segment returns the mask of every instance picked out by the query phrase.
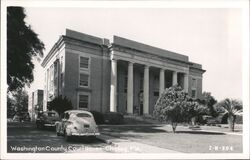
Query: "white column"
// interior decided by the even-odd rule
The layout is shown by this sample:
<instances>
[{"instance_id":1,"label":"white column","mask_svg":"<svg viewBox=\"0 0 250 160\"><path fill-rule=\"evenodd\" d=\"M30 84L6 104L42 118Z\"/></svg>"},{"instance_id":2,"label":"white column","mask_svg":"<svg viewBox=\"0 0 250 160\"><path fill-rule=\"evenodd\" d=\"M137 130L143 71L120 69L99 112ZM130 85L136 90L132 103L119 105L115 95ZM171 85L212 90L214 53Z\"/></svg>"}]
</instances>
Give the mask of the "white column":
<instances>
[{"instance_id":1,"label":"white column","mask_svg":"<svg viewBox=\"0 0 250 160\"><path fill-rule=\"evenodd\" d=\"M144 74L143 89L143 114L149 114L149 66L145 66L144 70Z\"/></svg>"},{"instance_id":2,"label":"white column","mask_svg":"<svg viewBox=\"0 0 250 160\"><path fill-rule=\"evenodd\" d=\"M132 115L133 111L133 63L129 62L128 67L128 79L127 84L128 82L127 87L127 113L131 113Z\"/></svg>"},{"instance_id":3,"label":"white column","mask_svg":"<svg viewBox=\"0 0 250 160\"><path fill-rule=\"evenodd\" d=\"M110 96L110 111L112 112L116 112L117 110L117 106L116 108L117 104L117 60L113 60L115 59L111 60L111 81Z\"/></svg>"},{"instance_id":4,"label":"white column","mask_svg":"<svg viewBox=\"0 0 250 160\"><path fill-rule=\"evenodd\" d=\"M173 71L172 82L172 86L176 85L178 83L177 80L177 72L175 71Z\"/></svg>"},{"instance_id":5,"label":"white column","mask_svg":"<svg viewBox=\"0 0 250 160\"><path fill-rule=\"evenodd\" d=\"M162 69L160 71L160 77L159 90L159 95L161 95L161 92L162 94L165 88L165 71L166 70Z\"/></svg>"},{"instance_id":6,"label":"white column","mask_svg":"<svg viewBox=\"0 0 250 160\"><path fill-rule=\"evenodd\" d=\"M187 73L185 73L184 76L184 91L188 93L188 86L189 82L188 81L188 77L189 77Z\"/></svg>"}]
</instances>

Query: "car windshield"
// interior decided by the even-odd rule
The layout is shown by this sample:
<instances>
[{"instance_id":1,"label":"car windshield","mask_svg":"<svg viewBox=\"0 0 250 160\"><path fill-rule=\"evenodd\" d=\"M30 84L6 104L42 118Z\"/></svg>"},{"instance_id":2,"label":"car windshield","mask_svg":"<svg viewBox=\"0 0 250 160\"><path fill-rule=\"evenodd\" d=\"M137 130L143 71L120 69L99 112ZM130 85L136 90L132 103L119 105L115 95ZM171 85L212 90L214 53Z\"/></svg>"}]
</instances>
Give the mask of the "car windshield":
<instances>
[{"instance_id":1,"label":"car windshield","mask_svg":"<svg viewBox=\"0 0 250 160\"><path fill-rule=\"evenodd\" d=\"M86 117L90 118L92 116L86 113L77 113L76 116L79 117Z\"/></svg>"},{"instance_id":2,"label":"car windshield","mask_svg":"<svg viewBox=\"0 0 250 160\"><path fill-rule=\"evenodd\" d=\"M55 117L57 115L55 113L51 112L49 112L48 115L50 117Z\"/></svg>"}]
</instances>

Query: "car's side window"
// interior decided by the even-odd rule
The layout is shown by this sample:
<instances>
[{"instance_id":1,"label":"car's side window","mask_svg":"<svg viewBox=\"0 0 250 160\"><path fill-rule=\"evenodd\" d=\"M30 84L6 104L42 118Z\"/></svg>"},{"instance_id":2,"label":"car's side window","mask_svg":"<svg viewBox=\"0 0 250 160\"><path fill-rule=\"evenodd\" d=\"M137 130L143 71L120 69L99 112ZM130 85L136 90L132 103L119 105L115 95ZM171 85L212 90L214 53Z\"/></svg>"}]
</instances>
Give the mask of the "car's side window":
<instances>
[{"instance_id":1,"label":"car's side window","mask_svg":"<svg viewBox=\"0 0 250 160\"><path fill-rule=\"evenodd\" d=\"M69 113L66 113L65 115L65 119L69 119Z\"/></svg>"},{"instance_id":2,"label":"car's side window","mask_svg":"<svg viewBox=\"0 0 250 160\"><path fill-rule=\"evenodd\" d=\"M61 119L64 119L65 115L65 113L64 113L61 115Z\"/></svg>"}]
</instances>

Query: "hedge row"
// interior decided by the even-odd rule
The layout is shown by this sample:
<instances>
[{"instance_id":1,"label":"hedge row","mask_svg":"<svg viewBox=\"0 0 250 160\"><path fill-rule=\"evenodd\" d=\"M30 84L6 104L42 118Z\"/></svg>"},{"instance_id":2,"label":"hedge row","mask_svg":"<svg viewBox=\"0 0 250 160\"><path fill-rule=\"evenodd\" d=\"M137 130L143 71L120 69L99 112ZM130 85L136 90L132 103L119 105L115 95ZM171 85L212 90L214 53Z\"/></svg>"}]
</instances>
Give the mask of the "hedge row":
<instances>
[{"instance_id":1,"label":"hedge row","mask_svg":"<svg viewBox=\"0 0 250 160\"><path fill-rule=\"evenodd\" d=\"M124 122L124 118L122 114L121 113L113 112L102 113L97 111L89 111L92 113L97 124L123 124Z\"/></svg>"}]
</instances>

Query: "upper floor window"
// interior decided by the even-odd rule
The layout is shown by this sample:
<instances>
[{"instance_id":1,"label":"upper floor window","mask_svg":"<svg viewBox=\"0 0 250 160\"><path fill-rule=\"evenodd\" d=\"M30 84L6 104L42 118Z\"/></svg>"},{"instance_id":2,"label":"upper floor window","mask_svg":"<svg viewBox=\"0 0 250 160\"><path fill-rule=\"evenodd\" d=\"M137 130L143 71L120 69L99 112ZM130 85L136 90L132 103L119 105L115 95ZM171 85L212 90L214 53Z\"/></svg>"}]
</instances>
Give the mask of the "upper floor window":
<instances>
[{"instance_id":1,"label":"upper floor window","mask_svg":"<svg viewBox=\"0 0 250 160\"><path fill-rule=\"evenodd\" d=\"M87 87L89 86L89 75L82 73L80 73L80 83L79 81L80 85L80 86Z\"/></svg>"},{"instance_id":2,"label":"upper floor window","mask_svg":"<svg viewBox=\"0 0 250 160\"><path fill-rule=\"evenodd\" d=\"M196 88L197 84L197 80L193 78L192 79L192 85L191 83L192 87L192 88Z\"/></svg>"},{"instance_id":3,"label":"upper floor window","mask_svg":"<svg viewBox=\"0 0 250 160\"><path fill-rule=\"evenodd\" d=\"M80 60L80 69L88 69L89 67L89 58L87 57L82 57L81 55Z\"/></svg>"}]
</instances>

